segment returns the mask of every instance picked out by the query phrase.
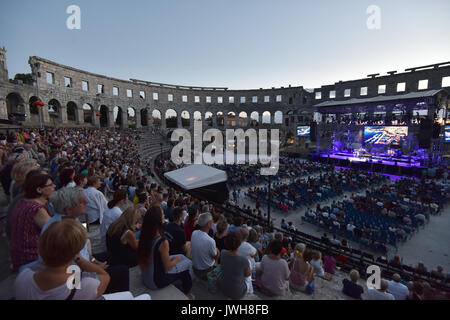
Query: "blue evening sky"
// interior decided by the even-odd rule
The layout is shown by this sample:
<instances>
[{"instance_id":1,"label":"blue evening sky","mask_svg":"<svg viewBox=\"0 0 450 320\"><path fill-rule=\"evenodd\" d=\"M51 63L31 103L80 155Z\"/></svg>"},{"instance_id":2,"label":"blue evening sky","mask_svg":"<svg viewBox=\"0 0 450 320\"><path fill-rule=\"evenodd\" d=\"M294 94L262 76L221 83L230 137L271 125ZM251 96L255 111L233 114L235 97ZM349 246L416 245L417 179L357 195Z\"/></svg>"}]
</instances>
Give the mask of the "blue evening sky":
<instances>
[{"instance_id":1,"label":"blue evening sky","mask_svg":"<svg viewBox=\"0 0 450 320\"><path fill-rule=\"evenodd\" d=\"M450 61L450 44L448 33L450 29L450 1L446 0L368 0L311 1L297 0L141 0L137 1L75 0L1 0L0 5L0 47L5 46L7 50L7 61L10 79L16 74L30 72L28 57L35 55L84 70L122 79L134 78L150 81L182 85L227 87L231 89L247 89L302 85L307 89L340 81L363 78L372 73L385 73L392 70L402 71L406 68L440 62ZM66 8L73 4L81 7L81 30L68 30ZM370 5L377 5L381 10L381 30L368 30L366 23L370 15L365 12Z\"/></svg>"}]
</instances>

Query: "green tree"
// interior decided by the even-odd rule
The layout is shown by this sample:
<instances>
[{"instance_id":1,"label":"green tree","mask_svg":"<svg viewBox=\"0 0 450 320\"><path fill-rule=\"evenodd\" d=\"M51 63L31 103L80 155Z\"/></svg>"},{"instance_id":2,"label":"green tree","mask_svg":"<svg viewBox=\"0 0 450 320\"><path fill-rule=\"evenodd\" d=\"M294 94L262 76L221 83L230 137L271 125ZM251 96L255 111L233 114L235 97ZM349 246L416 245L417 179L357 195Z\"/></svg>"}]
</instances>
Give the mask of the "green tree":
<instances>
[{"instance_id":1,"label":"green tree","mask_svg":"<svg viewBox=\"0 0 450 320\"><path fill-rule=\"evenodd\" d=\"M25 74L19 73L15 75L14 80L20 80L24 82L22 83L32 84L33 80L32 78L32 74L30 73Z\"/></svg>"}]
</instances>

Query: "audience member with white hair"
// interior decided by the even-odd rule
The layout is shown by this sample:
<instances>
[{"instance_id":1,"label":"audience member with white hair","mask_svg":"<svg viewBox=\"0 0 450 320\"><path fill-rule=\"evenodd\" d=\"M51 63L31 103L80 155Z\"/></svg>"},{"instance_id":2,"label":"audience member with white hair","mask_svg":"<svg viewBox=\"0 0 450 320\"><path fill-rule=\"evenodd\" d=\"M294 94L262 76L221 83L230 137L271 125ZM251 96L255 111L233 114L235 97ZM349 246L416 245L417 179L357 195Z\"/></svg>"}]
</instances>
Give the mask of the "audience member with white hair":
<instances>
[{"instance_id":1,"label":"audience member with white hair","mask_svg":"<svg viewBox=\"0 0 450 320\"><path fill-rule=\"evenodd\" d=\"M396 273L396 274L393 275L392 280L388 281L389 288L388 286L387 292L391 293L395 298L395 300L406 300L406 297L409 295L409 291L407 286L401 283L401 279L402 280L400 275Z\"/></svg>"},{"instance_id":2,"label":"audience member with white hair","mask_svg":"<svg viewBox=\"0 0 450 320\"><path fill-rule=\"evenodd\" d=\"M379 289L373 288L369 288L366 294L363 294L362 297L363 300L395 300L395 298L393 294L387 292L389 285L388 281L384 279L381 279L380 283L380 287Z\"/></svg>"},{"instance_id":3,"label":"audience member with white hair","mask_svg":"<svg viewBox=\"0 0 450 320\"><path fill-rule=\"evenodd\" d=\"M350 280L346 279L345 278L342 282L343 284L343 288L342 292L347 295L355 299L359 299L363 298L361 296L364 292L364 290L362 286L358 285L358 281L360 277L360 275L358 271L354 269L352 270L351 270L349 274Z\"/></svg>"}]
</instances>

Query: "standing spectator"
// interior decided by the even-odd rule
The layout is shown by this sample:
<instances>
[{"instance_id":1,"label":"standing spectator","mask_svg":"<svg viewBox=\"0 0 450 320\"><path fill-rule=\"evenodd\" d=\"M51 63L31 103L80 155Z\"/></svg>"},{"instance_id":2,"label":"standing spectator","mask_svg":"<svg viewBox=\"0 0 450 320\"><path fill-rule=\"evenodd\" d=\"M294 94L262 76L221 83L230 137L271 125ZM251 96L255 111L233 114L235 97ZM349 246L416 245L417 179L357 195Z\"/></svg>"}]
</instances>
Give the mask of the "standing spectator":
<instances>
[{"instance_id":1,"label":"standing spectator","mask_svg":"<svg viewBox=\"0 0 450 320\"><path fill-rule=\"evenodd\" d=\"M36 175L28 175L24 183L24 198L18 201L11 212L11 228L10 249L11 259L14 271L18 271L19 267L36 260L38 256L38 240L42 229L46 222L50 219L50 215L46 206L49 196L55 191L55 186L50 176L45 174L38 174Z\"/></svg>"},{"instance_id":2,"label":"standing spectator","mask_svg":"<svg viewBox=\"0 0 450 320\"><path fill-rule=\"evenodd\" d=\"M191 245L191 252L194 271L196 276L203 280L207 280L207 273L211 271L219 260L220 252L216 247L215 241L208 234L212 226L212 217L210 213L203 213L198 219L199 230L195 230L192 234Z\"/></svg>"},{"instance_id":3,"label":"standing spectator","mask_svg":"<svg viewBox=\"0 0 450 320\"><path fill-rule=\"evenodd\" d=\"M401 283L401 279L402 280L400 275L396 273L396 274L393 275L392 280L388 281L388 287L387 292L391 293L395 298L395 300L406 300L406 299L409 294L409 292L408 287Z\"/></svg>"},{"instance_id":4,"label":"standing spectator","mask_svg":"<svg viewBox=\"0 0 450 320\"><path fill-rule=\"evenodd\" d=\"M248 284L246 284L246 278L251 276L251 270L249 260L245 257L241 256L238 249L241 245L242 236L240 231L235 231L228 234L225 239L227 250L223 250L220 260L223 277L220 282L220 286L223 293L228 297L234 299L241 299L249 291ZM251 280L249 285L251 286Z\"/></svg>"},{"instance_id":5,"label":"standing spectator","mask_svg":"<svg viewBox=\"0 0 450 320\"><path fill-rule=\"evenodd\" d=\"M263 290L267 290L271 294L277 296L282 296L288 293L289 286L289 282L288 282L290 274L289 268L286 260L282 259L280 255L283 247L281 240L274 240L269 244L270 252L264 256L261 262L261 279Z\"/></svg>"},{"instance_id":6,"label":"standing spectator","mask_svg":"<svg viewBox=\"0 0 450 320\"><path fill-rule=\"evenodd\" d=\"M343 284L343 288L342 292L348 296L349 296L355 299L362 299L361 295L365 292L362 286L358 285L358 281L360 277L358 270L352 269L349 274L350 280L346 279L345 278L342 282Z\"/></svg>"},{"instance_id":7,"label":"standing spectator","mask_svg":"<svg viewBox=\"0 0 450 320\"><path fill-rule=\"evenodd\" d=\"M92 176L88 178L87 188L84 192L88 203L86 207L86 212L88 216L88 220L87 223L92 224L97 224L102 222L104 213L108 208L106 199L104 195L101 191L97 190L102 184L102 180L97 176Z\"/></svg>"}]
</instances>

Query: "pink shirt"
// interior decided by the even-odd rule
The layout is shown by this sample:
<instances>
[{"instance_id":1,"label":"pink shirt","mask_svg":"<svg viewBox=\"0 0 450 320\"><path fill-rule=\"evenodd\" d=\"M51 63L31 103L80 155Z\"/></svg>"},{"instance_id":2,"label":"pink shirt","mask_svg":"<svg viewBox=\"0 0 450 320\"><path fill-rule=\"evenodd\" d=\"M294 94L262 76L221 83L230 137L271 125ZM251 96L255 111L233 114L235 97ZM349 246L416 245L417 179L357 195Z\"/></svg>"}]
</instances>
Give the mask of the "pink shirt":
<instances>
[{"instance_id":1,"label":"pink shirt","mask_svg":"<svg viewBox=\"0 0 450 320\"><path fill-rule=\"evenodd\" d=\"M325 272L332 274L334 274L335 270L336 261L333 257L327 256L325 256L324 259L324 268Z\"/></svg>"},{"instance_id":2,"label":"pink shirt","mask_svg":"<svg viewBox=\"0 0 450 320\"><path fill-rule=\"evenodd\" d=\"M22 199L17 202L11 214L11 228L10 253L14 271L18 271L19 267L30 262L37 260L38 256L38 242L41 230L34 221L34 218L40 209L43 208L48 211L45 206L43 206L37 202L33 201L27 201Z\"/></svg>"}]
</instances>

